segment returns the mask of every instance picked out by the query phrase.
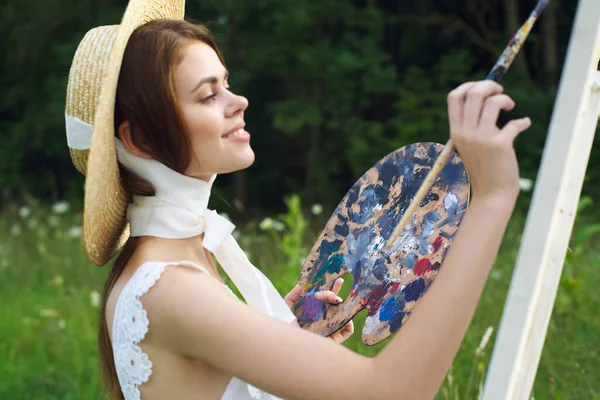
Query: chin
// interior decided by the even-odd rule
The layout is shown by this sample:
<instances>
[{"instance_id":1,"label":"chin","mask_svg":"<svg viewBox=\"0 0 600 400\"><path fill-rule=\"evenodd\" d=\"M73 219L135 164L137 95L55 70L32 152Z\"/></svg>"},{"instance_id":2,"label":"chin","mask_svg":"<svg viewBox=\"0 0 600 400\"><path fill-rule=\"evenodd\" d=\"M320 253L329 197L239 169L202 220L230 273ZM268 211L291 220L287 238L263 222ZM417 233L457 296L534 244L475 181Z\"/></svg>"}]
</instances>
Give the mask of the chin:
<instances>
[{"instance_id":1,"label":"chin","mask_svg":"<svg viewBox=\"0 0 600 400\"><path fill-rule=\"evenodd\" d=\"M250 167L254 162L255 160L255 156L254 152L251 150L247 153L242 155L232 162L232 167L230 171L227 171L230 173L246 169Z\"/></svg>"}]
</instances>

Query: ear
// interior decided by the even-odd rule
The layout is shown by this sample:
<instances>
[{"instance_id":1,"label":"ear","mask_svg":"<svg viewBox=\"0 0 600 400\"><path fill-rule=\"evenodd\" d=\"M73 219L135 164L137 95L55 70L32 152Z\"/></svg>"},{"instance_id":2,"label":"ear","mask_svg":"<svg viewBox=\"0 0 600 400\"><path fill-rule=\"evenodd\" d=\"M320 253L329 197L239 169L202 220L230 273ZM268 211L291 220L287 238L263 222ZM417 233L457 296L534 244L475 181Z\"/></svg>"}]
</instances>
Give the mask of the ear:
<instances>
[{"instance_id":1,"label":"ear","mask_svg":"<svg viewBox=\"0 0 600 400\"><path fill-rule=\"evenodd\" d=\"M129 121L124 121L119 125L117 134L120 140L123 144L126 149L135 155L144 158L153 158L145 152L140 149L134 144L132 139L130 125Z\"/></svg>"}]
</instances>

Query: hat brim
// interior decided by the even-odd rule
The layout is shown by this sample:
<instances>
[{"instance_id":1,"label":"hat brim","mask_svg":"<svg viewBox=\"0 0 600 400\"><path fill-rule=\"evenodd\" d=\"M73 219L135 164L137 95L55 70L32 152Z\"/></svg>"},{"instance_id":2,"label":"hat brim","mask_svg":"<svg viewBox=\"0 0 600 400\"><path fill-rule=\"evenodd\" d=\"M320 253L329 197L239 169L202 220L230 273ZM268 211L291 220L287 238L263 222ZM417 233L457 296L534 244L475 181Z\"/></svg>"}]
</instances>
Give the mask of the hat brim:
<instances>
[{"instance_id":1,"label":"hat brim","mask_svg":"<svg viewBox=\"0 0 600 400\"><path fill-rule=\"evenodd\" d=\"M95 112L93 131L87 162L84 199L83 232L86 251L90 260L99 266L105 265L122 247L129 235L126 219L128 196L121 184L114 139L114 113L117 85L124 52L129 38L136 28L150 21L158 19L176 19L180 20L184 19L185 0L131 0L125 12L112 47Z\"/></svg>"}]
</instances>

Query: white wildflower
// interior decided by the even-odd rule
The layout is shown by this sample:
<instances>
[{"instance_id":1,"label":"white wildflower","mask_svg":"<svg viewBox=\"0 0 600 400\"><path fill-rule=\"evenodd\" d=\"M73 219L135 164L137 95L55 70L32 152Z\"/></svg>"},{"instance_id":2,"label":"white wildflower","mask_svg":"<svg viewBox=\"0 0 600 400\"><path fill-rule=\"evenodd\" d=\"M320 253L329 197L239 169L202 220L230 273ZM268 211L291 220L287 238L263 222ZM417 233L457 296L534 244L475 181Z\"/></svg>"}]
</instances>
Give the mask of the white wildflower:
<instances>
[{"instance_id":1,"label":"white wildflower","mask_svg":"<svg viewBox=\"0 0 600 400\"><path fill-rule=\"evenodd\" d=\"M32 230L38 227L38 220L34 218L31 218L27 220L27 224L28 228Z\"/></svg>"},{"instance_id":2,"label":"white wildflower","mask_svg":"<svg viewBox=\"0 0 600 400\"><path fill-rule=\"evenodd\" d=\"M42 239L46 237L47 233L47 230L43 227L45 226L40 226L36 231L38 238Z\"/></svg>"},{"instance_id":3,"label":"white wildflower","mask_svg":"<svg viewBox=\"0 0 600 400\"><path fill-rule=\"evenodd\" d=\"M99 307L101 298L100 293L94 290L90 294L90 301L92 306L96 308Z\"/></svg>"},{"instance_id":4,"label":"white wildflower","mask_svg":"<svg viewBox=\"0 0 600 400\"><path fill-rule=\"evenodd\" d=\"M51 227L55 227L58 225L59 219L56 215L51 215L48 217L47 224Z\"/></svg>"},{"instance_id":5,"label":"white wildflower","mask_svg":"<svg viewBox=\"0 0 600 400\"><path fill-rule=\"evenodd\" d=\"M79 226L74 226L70 228L68 232L68 236L72 238L78 238L82 236L82 228Z\"/></svg>"},{"instance_id":6,"label":"white wildflower","mask_svg":"<svg viewBox=\"0 0 600 400\"><path fill-rule=\"evenodd\" d=\"M454 382L453 377L452 371L451 368L447 374L446 378L448 383L450 387L452 387Z\"/></svg>"},{"instance_id":7,"label":"white wildflower","mask_svg":"<svg viewBox=\"0 0 600 400\"><path fill-rule=\"evenodd\" d=\"M285 224L280 221L276 221L275 219L272 224L272 228L277 231L281 231L285 230Z\"/></svg>"},{"instance_id":8,"label":"white wildflower","mask_svg":"<svg viewBox=\"0 0 600 400\"><path fill-rule=\"evenodd\" d=\"M40 314L42 317L53 318L58 316L58 312L56 310L52 309L40 309Z\"/></svg>"},{"instance_id":9,"label":"white wildflower","mask_svg":"<svg viewBox=\"0 0 600 400\"><path fill-rule=\"evenodd\" d=\"M20 225L18 224L16 224L12 226L10 232L11 236L18 236L22 233L22 229Z\"/></svg>"},{"instance_id":10,"label":"white wildflower","mask_svg":"<svg viewBox=\"0 0 600 400\"><path fill-rule=\"evenodd\" d=\"M61 330L65 329L66 327L66 321L64 319L60 319L57 324L58 328Z\"/></svg>"},{"instance_id":11,"label":"white wildflower","mask_svg":"<svg viewBox=\"0 0 600 400\"><path fill-rule=\"evenodd\" d=\"M18 213L21 218L26 218L30 215L31 211L29 207L25 206L24 206L20 208L19 207Z\"/></svg>"},{"instance_id":12,"label":"white wildflower","mask_svg":"<svg viewBox=\"0 0 600 400\"><path fill-rule=\"evenodd\" d=\"M532 191L531 190L533 186L533 182L531 179L525 178L520 178L519 180L519 184L521 191L526 192Z\"/></svg>"},{"instance_id":13,"label":"white wildflower","mask_svg":"<svg viewBox=\"0 0 600 400\"><path fill-rule=\"evenodd\" d=\"M260 222L259 227L262 230L271 230L273 227L273 221L271 218L267 217Z\"/></svg>"},{"instance_id":14,"label":"white wildflower","mask_svg":"<svg viewBox=\"0 0 600 400\"><path fill-rule=\"evenodd\" d=\"M481 341L475 352L477 356L478 355L481 354L487 345L491 337L494 330L495 329L491 326L487 328L487 329L483 336Z\"/></svg>"},{"instance_id":15,"label":"white wildflower","mask_svg":"<svg viewBox=\"0 0 600 400\"><path fill-rule=\"evenodd\" d=\"M70 207L68 202L64 201L59 201L52 206L52 211L56 214L62 214L68 211Z\"/></svg>"},{"instance_id":16,"label":"white wildflower","mask_svg":"<svg viewBox=\"0 0 600 400\"><path fill-rule=\"evenodd\" d=\"M323 211L323 209L322 205L317 203L312 205L311 210L312 214L316 216L320 215Z\"/></svg>"},{"instance_id":17,"label":"white wildflower","mask_svg":"<svg viewBox=\"0 0 600 400\"><path fill-rule=\"evenodd\" d=\"M493 280L497 281L501 279L502 277L502 273L501 271L497 269L493 269L490 274L490 278Z\"/></svg>"},{"instance_id":18,"label":"white wildflower","mask_svg":"<svg viewBox=\"0 0 600 400\"><path fill-rule=\"evenodd\" d=\"M228 21L228 19L227 15L220 15L217 19L217 24L222 25L226 25Z\"/></svg>"}]
</instances>

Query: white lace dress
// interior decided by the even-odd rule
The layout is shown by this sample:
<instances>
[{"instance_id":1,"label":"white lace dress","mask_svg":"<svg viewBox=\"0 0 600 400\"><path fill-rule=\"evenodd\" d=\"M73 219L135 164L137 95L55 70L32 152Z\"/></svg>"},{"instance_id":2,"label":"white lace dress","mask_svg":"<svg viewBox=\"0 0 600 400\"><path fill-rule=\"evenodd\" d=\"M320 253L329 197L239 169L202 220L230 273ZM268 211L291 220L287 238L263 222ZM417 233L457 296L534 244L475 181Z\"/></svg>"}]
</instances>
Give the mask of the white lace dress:
<instances>
[{"instance_id":1,"label":"white lace dress","mask_svg":"<svg viewBox=\"0 0 600 400\"><path fill-rule=\"evenodd\" d=\"M142 384L148 381L152 373L152 363L147 354L142 351L139 344L145 337L148 331L149 321L140 299L143 295L147 293L158 280L167 266L179 266L193 268L211 276L205 268L195 263L187 261L174 262L148 262L141 265L135 272L125 286L118 298L115 310L113 325L113 337L112 341L116 371L125 400L141 400L139 388ZM222 400L249 400L253 399L266 400L276 400L280 398L269 394L233 376L225 391ZM221 285L231 291L228 287L217 281Z\"/></svg>"}]
</instances>

